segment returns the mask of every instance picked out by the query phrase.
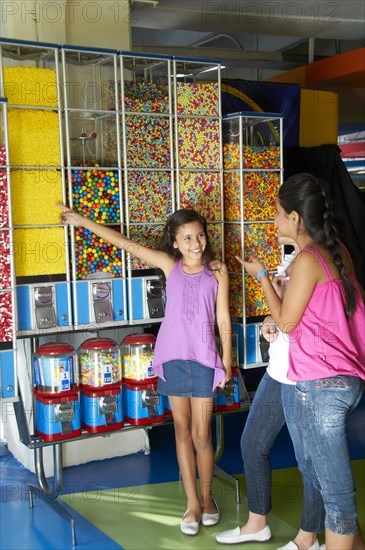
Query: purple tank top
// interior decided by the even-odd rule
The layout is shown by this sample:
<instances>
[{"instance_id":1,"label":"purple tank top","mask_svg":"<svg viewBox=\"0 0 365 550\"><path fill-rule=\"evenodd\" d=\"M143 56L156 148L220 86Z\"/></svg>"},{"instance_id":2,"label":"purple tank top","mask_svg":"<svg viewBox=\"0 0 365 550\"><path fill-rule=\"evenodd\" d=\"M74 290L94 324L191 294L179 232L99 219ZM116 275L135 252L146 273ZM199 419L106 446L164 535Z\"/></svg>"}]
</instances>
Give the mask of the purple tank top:
<instances>
[{"instance_id":1,"label":"purple tank top","mask_svg":"<svg viewBox=\"0 0 365 550\"><path fill-rule=\"evenodd\" d=\"M153 367L155 373L164 380L163 364L172 360L189 360L198 362L215 370L213 389L218 385L225 375L223 364L217 350L215 335L215 308L218 284L212 272L203 268L201 272L191 275L184 273L180 259L175 265L166 280L166 304L165 315L159 330L155 347Z\"/></svg>"},{"instance_id":2,"label":"purple tank top","mask_svg":"<svg viewBox=\"0 0 365 550\"><path fill-rule=\"evenodd\" d=\"M333 278L325 262L319 253L311 248L305 248L315 255L326 273L328 280L316 285L315 289L299 324L295 330L289 334L289 365L288 378L294 381L299 380L303 381L336 376L341 374L355 376L365 379L365 308L355 276L352 274L349 278L356 290L356 309L354 314L348 319L345 313L345 297L342 280L337 280Z\"/></svg>"}]
</instances>

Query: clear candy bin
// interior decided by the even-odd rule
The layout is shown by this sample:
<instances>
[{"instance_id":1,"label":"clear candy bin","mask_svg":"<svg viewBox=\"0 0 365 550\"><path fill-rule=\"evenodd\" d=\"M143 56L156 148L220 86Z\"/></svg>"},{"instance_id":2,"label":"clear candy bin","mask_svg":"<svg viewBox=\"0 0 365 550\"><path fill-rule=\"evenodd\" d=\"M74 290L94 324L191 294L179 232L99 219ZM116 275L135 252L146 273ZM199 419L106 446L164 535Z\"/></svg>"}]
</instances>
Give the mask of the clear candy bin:
<instances>
[{"instance_id":1,"label":"clear candy bin","mask_svg":"<svg viewBox=\"0 0 365 550\"><path fill-rule=\"evenodd\" d=\"M78 376L76 354L75 349L68 343L57 342L53 343L47 343L40 346L33 355L34 383L34 390L41 395L48 396L71 395L78 391Z\"/></svg>"},{"instance_id":2,"label":"clear candy bin","mask_svg":"<svg viewBox=\"0 0 365 550\"><path fill-rule=\"evenodd\" d=\"M122 365L122 371L123 381L129 382L133 381L134 384L149 382L157 379L157 378L152 369L154 353L154 348L156 339L154 335L150 334L129 334L123 341L121 345Z\"/></svg>"},{"instance_id":3,"label":"clear candy bin","mask_svg":"<svg viewBox=\"0 0 365 550\"><path fill-rule=\"evenodd\" d=\"M77 351L79 372L79 377L81 388L90 389L100 389L118 387L121 385L121 367L120 348L114 340L109 338L91 338L83 342Z\"/></svg>"}]
</instances>

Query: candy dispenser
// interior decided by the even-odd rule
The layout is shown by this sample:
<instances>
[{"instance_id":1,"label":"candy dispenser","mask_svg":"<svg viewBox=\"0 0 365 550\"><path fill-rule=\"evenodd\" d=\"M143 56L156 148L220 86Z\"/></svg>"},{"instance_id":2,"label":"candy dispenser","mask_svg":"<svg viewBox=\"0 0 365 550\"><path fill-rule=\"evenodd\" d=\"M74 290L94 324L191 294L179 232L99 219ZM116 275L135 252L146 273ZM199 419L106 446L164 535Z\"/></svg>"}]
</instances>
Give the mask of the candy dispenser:
<instances>
[{"instance_id":1,"label":"candy dispenser","mask_svg":"<svg viewBox=\"0 0 365 550\"><path fill-rule=\"evenodd\" d=\"M277 242L276 228L274 223L275 209L275 198L282 182L283 172L282 147L282 116L278 114L254 113L236 113L223 117L223 155L224 175L223 186L225 221L224 227L226 260L230 274L230 301L231 315L235 322L234 327L239 339L239 363L245 368L258 366L267 363L267 354L263 346L260 346L260 327L263 317L269 313L261 287L253 278L245 276L239 263L235 259L236 255L248 258L253 251L262 259L269 270L274 271L281 262L282 251Z\"/></svg>"},{"instance_id":2,"label":"candy dispenser","mask_svg":"<svg viewBox=\"0 0 365 550\"><path fill-rule=\"evenodd\" d=\"M239 381L238 380L238 367L232 367L232 378L228 381L223 389L219 387L217 388L216 393L214 400L214 412L219 412L233 410L240 408Z\"/></svg>"},{"instance_id":3,"label":"candy dispenser","mask_svg":"<svg viewBox=\"0 0 365 550\"><path fill-rule=\"evenodd\" d=\"M13 246L13 233L11 208L10 178L7 121L7 102L5 98L0 98L0 270L1 274L0 289L0 366L1 398L5 400L13 400L17 395L16 358L16 332L15 281L14 264L12 260L11 250Z\"/></svg>"},{"instance_id":4,"label":"candy dispenser","mask_svg":"<svg viewBox=\"0 0 365 550\"><path fill-rule=\"evenodd\" d=\"M121 344L123 384L123 404L125 417L132 425L145 424L163 421L165 408L162 397L157 394L157 377L153 371L153 365L154 349L156 338L153 334L143 334L131 334L126 337Z\"/></svg>"},{"instance_id":5,"label":"candy dispenser","mask_svg":"<svg viewBox=\"0 0 365 550\"><path fill-rule=\"evenodd\" d=\"M82 390L80 399L81 413L81 422L86 431L93 434L107 432L124 428L122 395L121 388L116 388L108 390L98 391Z\"/></svg>"},{"instance_id":6,"label":"candy dispenser","mask_svg":"<svg viewBox=\"0 0 365 550\"><path fill-rule=\"evenodd\" d=\"M174 58L173 64L174 82L174 115L175 137L176 191L177 208L192 208L205 216L208 222L208 228L214 251L218 258L222 258L223 252L223 213L222 176L221 123L221 66L219 62L194 59Z\"/></svg>"},{"instance_id":7,"label":"candy dispenser","mask_svg":"<svg viewBox=\"0 0 365 550\"><path fill-rule=\"evenodd\" d=\"M81 435L78 376L76 352L70 344L62 342L42 344L33 354L34 387L33 391L35 399L35 433L45 441L58 441L75 437Z\"/></svg>"},{"instance_id":8,"label":"candy dispenser","mask_svg":"<svg viewBox=\"0 0 365 550\"><path fill-rule=\"evenodd\" d=\"M132 425L145 425L152 424L164 421L164 404L161 396L157 392L157 383L153 382L147 382L144 384L123 384L123 406L124 418Z\"/></svg>"},{"instance_id":9,"label":"candy dispenser","mask_svg":"<svg viewBox=\"0 0 365 550\"><path fill-rule=\"evenodd\" d=\"M47 343L40 346L33 355L34 383L34 391L39 395L54 397L65 395L69 395L77 393L79 389L78 380L78 372L76 351L69 343Z\"/></svg>"},{"instance_id":10,"label":"candy dispenser","mask_svg":"<svg viewBox=\"0 0 365 550\"><path fill-rule=\"evenodd\" d=\"M238 336L236 332L232 332L229 336L227 333L224 337L231 338L232 344L232 377L226 384L224 389L219 387L216 389L216 393L214 401L214 412L221 412L227 410L239 409L240 405L239 371L238 352ZM216 339L218 351L222 358L222 343L221 339L217 334ZM241 383L246 392L244 383L242 378Z\"/></svg>"},{"instance_id":11,"label":"candy dispenser","mask_svg":"<svg viewBox=\"0 0 365 550\"><path fill-rule=\"evenodd\" d=\"M173 132L171 89L171 58L166 56L149 56L120 52L120 62L122 79L119 90L121 99L123 132L125 136L123 152L125 186L126 228L129 237L147 245L156 246L161 238L165 221L175 208L174 185ZM147 265L133 257L128 259L128 289L129 323L160 322L164 314L164 290L159 279L155 274L154 266Z\"/></svg>"},{"instance_id":12,"label":"candy dispenser","mask_svg":"<svg viewBox=\"0 0 365 550\"><path fill-rule=\"evenodd\" d=\"M115 341L109 338L92 338L84 341L78 349L78 361L81 390L80 398L81 418L82 426L90 433L95 433L119 429L123 427L122 392L121 388L122 378L120 349Z\"/></svg>"},{"instance_id":13,"label":"candy dispenser","mask_svg":"<svg viewBox=\"0 0 365 550\"><path fill-rule=\"evenodd\" d=\"M69 202L75 210L97 222L109 225L120 232L123 223L122 160L121 155L120 98L118 92L117 52L113 50L104 50L69 47L61 47L62 67L62 84L65 119L65 143ZM85 328L91 324L102 327L127 324L125 269L125 256L123 252L86 229L70 229L70 254L72 261L72 269L75 329Z\"/></svg>"},{"instance_id":14,"label":"candy dispenser","mask_svg":"<svg viewBox=\"0 0 365 550\"><path fill-rule=\"evenodd\" d=\"M77 353L78 357L78 363L81 389L98 390L102 390L108 388L116 388L120 387L122 378L121 373L121 365L120 350L115 341L110 338L91 338L84 341L80 346Z\"/></svg>"},{"instance_id":15,"label":"candy dispenser","mask_svg":"<svg viewBox=\"0 0 365 550\"><path fill-rule=\"evenodd\" d=\"M80 411L78 395L71 395L57 398L57 399L40 395L36 395L36 402L35 412L36 422L36 426L35 433L47 442L57 442L81 436L82 433L80 425Z\"/></svg>"},{"instance_id":16,"label":"candy dispenser","mask_svg":"<svg viewBox=\"0 0 365 550\"><path fill-rule=\"evenodd\" d=\"M68 330L72 327L69 264L64 245L66 231L59 226L59 211L55 203L65 199L65 188L63 160L61 107L59 89L59 51L57 45L16 41L2 39L0 43L1 55L1 91L7 97L8 113L8 128L11 203L13 226L15 271L17 287L18 336L25 336L48 332Z\"/></svg>"},{"instance_id":17,"label":"candy dispenser","mask_svg":"<svg viewBox=\"0 0 365 550\"><path fill-rule=\"evenodd\" d=\"M124 339L121 345L122 371L123 382L126 383L143 384L147 382L157 382L157 377L153 371L153 365L154 349L156 338L153 334L130 334Z\"/></svg>"}]
</instances>

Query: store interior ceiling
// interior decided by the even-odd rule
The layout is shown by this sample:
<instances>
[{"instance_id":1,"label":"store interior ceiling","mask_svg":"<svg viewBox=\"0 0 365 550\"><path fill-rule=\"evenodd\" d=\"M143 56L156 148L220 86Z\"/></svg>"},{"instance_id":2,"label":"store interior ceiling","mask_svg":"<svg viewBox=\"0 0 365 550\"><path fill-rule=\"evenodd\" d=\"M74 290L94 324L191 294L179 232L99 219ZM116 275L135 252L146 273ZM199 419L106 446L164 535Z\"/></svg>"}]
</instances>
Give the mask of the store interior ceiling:
<instances>
[{"instance_id":1,"label":"store interior ceiling","mask_svg":"<svg viewBox=\"0 0 365 550\"><path fill-rule=\"evenodd\" d=\"M132 51L144 53L219 60L223 64L222 78L240 78L246 80L262 81L285 72L331 56L363 48L365 44L365 0L309 0L293 1L271 0L236 0L214 1L184 0L131 0ZM365 129L365 71L352 71L350 66L348 72L337 77L311 84L308 88L326 90L338 93L340 106L339 119L343 133Z\"/></svg>"}]
</instances>

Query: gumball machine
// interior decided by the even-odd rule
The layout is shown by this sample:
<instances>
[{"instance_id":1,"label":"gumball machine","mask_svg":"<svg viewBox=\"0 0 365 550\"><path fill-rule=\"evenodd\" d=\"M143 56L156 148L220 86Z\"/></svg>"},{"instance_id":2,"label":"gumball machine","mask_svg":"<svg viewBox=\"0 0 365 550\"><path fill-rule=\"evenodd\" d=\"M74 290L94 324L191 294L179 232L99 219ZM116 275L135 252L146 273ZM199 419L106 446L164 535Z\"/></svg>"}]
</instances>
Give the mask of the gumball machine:
<instances>
[{"instance_id":1,"label":"gumball machine","mask_svg":"<svg viewBox=\"0 0 365 550\"><path fill-rule=\"evenodd\" d=\"M81 391L80 396L81 420L82 426L90 433L99 433L123 428L122 392L121 385L122 381L121 368L120 350L116 342L109 338L92 338L84 341L77 351Z\"/></svg>"},{"instance_id":2,"label":"gumball machine","mask_svg":"<svg viewBox=\"0 0 365 550\"><path fill-rule=\"evenodd\" d=\"M217 387L214 403L214 412L221 412L221 411L238 409L240 406L239 375L240 377L238 362L238 335L233 331L231 335L232 343L232 378L226 384L224 389ZM222 354L222 346L220 337L217 335L216 340L219 353ZM229 338L229 335L225 336Z\"/></svg>"},{"instance_id":3,"label":"gumball machine","mask_svg":"<svg viewBox=\"0 0 365 550\"><path fill-rule=\"evenodd\" d=\"M156 337L150 334L131 334L124 339L121 345L123 382L123 403L125 419L133 425L147 424L164 421L164 405L161 398L157 392L157 378L152 369L153 362L154 348Z\"/></svg>"},{"instance_id":4,"label":"gumball machine","mask_svg":"<svg viewBox=\"0 0 365 550\"><path fill-rule=\"evenodd\" d=\"M41 436L46 441L59 441L81 435L78 375L76 351L69 343L49 343L41 345L33 355L34 385L33 392L36 400L35 417L35 428L36 434Z\"/></svg>"}]
</instances>

